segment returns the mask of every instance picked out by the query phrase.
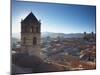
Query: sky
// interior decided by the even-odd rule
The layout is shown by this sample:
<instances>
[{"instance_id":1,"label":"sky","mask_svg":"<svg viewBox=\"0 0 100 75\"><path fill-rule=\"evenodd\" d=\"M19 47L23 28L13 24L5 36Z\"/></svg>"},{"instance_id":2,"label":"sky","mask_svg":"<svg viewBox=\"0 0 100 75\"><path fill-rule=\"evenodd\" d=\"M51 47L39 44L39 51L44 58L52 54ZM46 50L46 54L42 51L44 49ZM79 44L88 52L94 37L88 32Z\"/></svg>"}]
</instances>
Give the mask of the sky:
<instances>
[{"instance_id":1,"label":"sky","mask_svg":"<svg viewBox=\"0 0 100 75\"><path fill-rule=\"evenodd\" d=\"M21 19L25 19L25 18L31 11L36 16L38 20L41 20L41 32L47 32L64 33L82 33L87 32L87 33L91 32L95 32L96 20L96 7L94 6L79 5L65 4L48 3L44 3L28 2L18 1L12 0L12 33L20 33L21 31Z\"/></svg>"}]
</instances>

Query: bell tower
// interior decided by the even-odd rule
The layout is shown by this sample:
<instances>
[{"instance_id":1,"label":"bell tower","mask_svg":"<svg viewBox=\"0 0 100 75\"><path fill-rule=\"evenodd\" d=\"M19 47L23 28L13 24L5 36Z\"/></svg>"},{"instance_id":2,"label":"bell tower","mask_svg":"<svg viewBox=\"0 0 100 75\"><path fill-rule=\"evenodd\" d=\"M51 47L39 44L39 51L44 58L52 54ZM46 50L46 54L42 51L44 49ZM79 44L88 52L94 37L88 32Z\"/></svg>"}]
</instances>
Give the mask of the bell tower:
<instances>
[{"instance_id":1,"label":"bell tower","mask_svg":"<svg viewBox=\"0 0 100 75\"><path fill-rule=\"evenodd\" d=\"M28 53L30 55L35 55L39 57L40 57L40 37L41 33L40 30L41 26L40 28L41 24L39 20L38 22L38 20L34 15L32 12L23 20L21 20L21 50L22 48L21 52L24 53Z\"/></svg>"}]
</instances>

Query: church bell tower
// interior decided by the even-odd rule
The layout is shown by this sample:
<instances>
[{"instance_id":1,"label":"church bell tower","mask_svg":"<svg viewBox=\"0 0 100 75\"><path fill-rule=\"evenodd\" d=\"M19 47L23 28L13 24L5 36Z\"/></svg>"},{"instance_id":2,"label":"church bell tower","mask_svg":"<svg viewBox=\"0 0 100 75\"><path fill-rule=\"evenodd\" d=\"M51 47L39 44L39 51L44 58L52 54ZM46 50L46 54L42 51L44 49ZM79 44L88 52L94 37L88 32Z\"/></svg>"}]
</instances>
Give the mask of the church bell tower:
<instances>
[{"instance_id":1,"label":"church bell tower","mask_svg":"<svg viewBox=\"0 0 100 75\"><path fill-rule=\"evenodd\" d=\"M24 53L28 53L30 55L35 55L39 57L40 57L40 37L41 33L40 30L41 26L40 28L41 24L39 20L38 22L38 20L34 15L32 12L23 20L21 20L21 50L22 48L21 52Z\"/></svg>"}]
</instances>

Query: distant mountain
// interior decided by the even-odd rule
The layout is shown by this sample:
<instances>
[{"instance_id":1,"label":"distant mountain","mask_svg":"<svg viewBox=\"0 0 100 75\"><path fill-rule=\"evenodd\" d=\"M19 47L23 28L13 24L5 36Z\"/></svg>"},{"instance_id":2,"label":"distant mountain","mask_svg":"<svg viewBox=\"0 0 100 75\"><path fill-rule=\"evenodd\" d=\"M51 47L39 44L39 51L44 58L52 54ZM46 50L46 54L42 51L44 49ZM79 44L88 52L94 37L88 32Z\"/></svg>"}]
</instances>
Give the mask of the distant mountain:
<instances>
[{"instance_id":1,"label":"distant mountain","mask_svg":"<svg viewBox=\"0 0 100 75\"><path fill-rule=\"evenodd\" d=\"M20 39L13 37L11 37L11 44L12 48L16 48L16 43L17 45L19 41L20 43Z\"/></svg>"},{"instance_id":2,"label":"distant mountain","mask_svg":"<svg viewBox=\"0 0 100 75\"><path fill-rule=\"evenodd\" d=\"M20 39L21 37L20 33L12 33L12 36L11 37L15 38Z\"/></svg>"},{"instance_id":3,"label":"distant mountain","mask_svg":"<svg viewBox=\"0 0 100 75\"><path fill-rule=\"evenodd\" d=\"M11 38L12 43L16 43L20 41L20 39L13 37L12 36L12 40Z\"/></svg>"},{"instance_id":4,"label":"distant mountain","mask_svg":"<svg viewBox=\"0 0 100 75\"><path fill-rule=\"evenodd\" d=\"M70 33L72 34L59 33L47 32L42 32L41 36L44 37L48 37L48 36L52 38L55 38L59 36L59 37L70 38L80 38L84 36L84 34L80 33Z\"/></svg>"},{"instance_id":5,"label":"distant mountain","mask_svg":"<svg viewBox=\"0 0 100 75\"><path fill-rule=\"evenodd\" d=\"M42 32L41 35L41 37L48 37L48 36L52 38L55 38L59 36L59 37L70 38L80 38L84 36L84 34L82 33L73 33L67 34L63 33L59 33L47 32ZM19 39L21 38L21 37L20 33L12 33L12 37Z\"/></svg>"}]
</instances>

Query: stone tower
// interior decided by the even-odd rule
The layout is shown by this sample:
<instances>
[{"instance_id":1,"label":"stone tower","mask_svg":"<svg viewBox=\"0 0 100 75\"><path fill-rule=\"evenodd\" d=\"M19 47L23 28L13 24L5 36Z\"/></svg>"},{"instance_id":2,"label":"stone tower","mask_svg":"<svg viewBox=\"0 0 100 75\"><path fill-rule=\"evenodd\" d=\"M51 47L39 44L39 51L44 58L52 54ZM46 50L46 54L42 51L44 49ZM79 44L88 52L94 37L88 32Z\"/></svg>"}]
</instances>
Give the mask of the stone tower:
<instances>
[{"instance_id":1,"label":"stone tower","mask_svg":"<svg viewBox=\"0 0 100 75\"><path fill-rule=\"evenodd\" d=\"M35 55L40 57L40 34L41 36L40 28L41 24L39 20L38 22L38 19L34 16L35 15L31 12L25 19L21 21L21 50L22 48L21 52L24 53L28 53L30 55Z\"/></svg>"}]
</instances>

